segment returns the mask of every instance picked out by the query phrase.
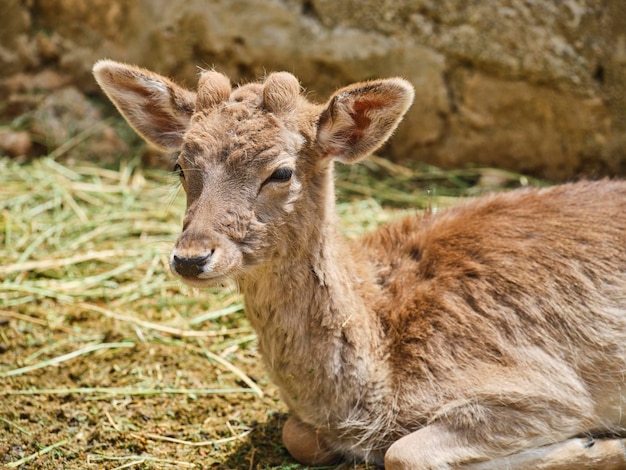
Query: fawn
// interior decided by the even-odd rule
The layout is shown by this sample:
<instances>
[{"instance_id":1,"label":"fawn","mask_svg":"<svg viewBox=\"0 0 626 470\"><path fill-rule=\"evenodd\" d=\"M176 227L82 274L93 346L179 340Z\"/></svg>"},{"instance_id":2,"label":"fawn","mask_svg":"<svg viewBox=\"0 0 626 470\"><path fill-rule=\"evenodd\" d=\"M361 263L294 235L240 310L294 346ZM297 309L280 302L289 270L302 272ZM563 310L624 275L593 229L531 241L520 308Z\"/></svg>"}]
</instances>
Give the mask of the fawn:
<instances>
[{"instance_id":1,"label":"fawn","mask_svg":"<svg viewBox=\"0 0 626 470\"><path fill-rule=\"evenodd\" d=\"M333 162L356 163L387 141L413 100L413 87L401 78L374 80L341 88L323 105L311 103L301 93L298 79L286 72L272 73L262 82L232 88L228 78L214 71L202 71L196 92L184 89L168 79L137 67L104 60L94 66L95 79L132 126L148 141L179 154L175 165L188 199L183 228L170 257L172 271L193 287L211 286L233 278L244 295L247 317L257 333L260 353L291 414L283 428L283 442L293 457L304 464L319 465L344 460L364 461L391 469L531 469L626 468L624 441L626 402L626 183L617 181L581 182L540 189L527 188L483 197L440 212L409 217L386 225L352 245L341 238L334 208Z\"/></svg>"}]
</instances>

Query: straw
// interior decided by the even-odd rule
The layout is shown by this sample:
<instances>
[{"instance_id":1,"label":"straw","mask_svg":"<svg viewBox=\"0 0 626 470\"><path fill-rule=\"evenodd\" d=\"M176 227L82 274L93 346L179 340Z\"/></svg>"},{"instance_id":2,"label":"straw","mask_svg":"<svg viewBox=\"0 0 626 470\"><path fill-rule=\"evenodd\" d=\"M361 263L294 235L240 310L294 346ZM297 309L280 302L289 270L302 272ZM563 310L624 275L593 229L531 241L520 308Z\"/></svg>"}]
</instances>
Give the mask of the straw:
<instances>
[{"instance_id":1,"label":"straw","mask_svg":"<svg viewBox=\"0 0 626 470\"><path fill-rule=\"evenodd\" d=\"M22 465L38 458L64 445L68 444L69 439L64 439L59 441L54 444L44 447L35 453L23 458L13 462L6 464L6 468L16 468Z\"/></svg>"},{"instance_id":2,"label":"straw","mask_svg":"<svg viewBox=\"0 0 626 470\"><path fill-rule=\"evenodd\" d=\"M0 379L27 373L43 368L59 364L79 356L106 349L112 349L134 347L136 343L128 342L122 343L105 343L90 345L70 353L37 363L33 365L11 370L0 374Z\"/></svg>"}]
</instances>

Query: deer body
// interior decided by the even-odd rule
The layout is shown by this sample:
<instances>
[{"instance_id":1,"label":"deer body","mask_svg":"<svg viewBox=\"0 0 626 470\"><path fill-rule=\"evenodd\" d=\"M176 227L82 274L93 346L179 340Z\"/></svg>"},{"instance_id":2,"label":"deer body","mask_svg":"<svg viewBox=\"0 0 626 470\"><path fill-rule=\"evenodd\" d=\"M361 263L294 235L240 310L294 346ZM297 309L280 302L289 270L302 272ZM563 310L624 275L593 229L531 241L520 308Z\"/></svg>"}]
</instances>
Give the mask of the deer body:
<instances>
[{"instance_id":1,"label":"deer body","mask_svg":"<svg viewBox=\"0 0 626 470\"><path fill-rule=\"evenodd\" d=\"M296 459L309 464L326 464L338 458L372 462L391 469L470 468L626 468L621 436L626 423L626 305L626 183L608 181L575 183L547 189L526 189L468 202L439 214L410 217L388 225L352 245L340 238L334 207L333 160L351 163L365 157L388 138L412 101L412 87L399 78L362 83L341 89L322 107L302 98L296 78L286 73L271 74L264 82L232 89L227 78L215 72L203 72L197 93L184 90L163 77L135 67L103 60L94 67L97 80L132 125L151 142L180 152L176 165L189 199L182 232L171 255L172 271L199 288L234 277L245 297L246 313L259 338L259 348L268 371L292 413L283 432L284 444ZM590 444L589 437L612 436Z\"/></svg>"}]
</instances>

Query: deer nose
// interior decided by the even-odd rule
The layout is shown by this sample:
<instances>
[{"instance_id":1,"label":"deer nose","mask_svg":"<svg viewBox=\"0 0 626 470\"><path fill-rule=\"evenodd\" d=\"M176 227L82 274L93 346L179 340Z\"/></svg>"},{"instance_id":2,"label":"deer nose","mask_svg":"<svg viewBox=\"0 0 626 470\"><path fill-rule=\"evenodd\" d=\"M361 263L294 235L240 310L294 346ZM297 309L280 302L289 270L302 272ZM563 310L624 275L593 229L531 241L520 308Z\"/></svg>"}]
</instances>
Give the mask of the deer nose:
<instances>
[{"instance_id":1,"label":"deer nose","mask_svg":"<svg viewBox=\"0 0 626 470\"><path fill-rule=\"evenodd\" d=\"M213 252L208 253L208 254L191 258L174 255L172 259L172 269L177 273L183 277L192 278L197 277L204 272L204 268L207 264Z\"/></svg>"}]
</instances>

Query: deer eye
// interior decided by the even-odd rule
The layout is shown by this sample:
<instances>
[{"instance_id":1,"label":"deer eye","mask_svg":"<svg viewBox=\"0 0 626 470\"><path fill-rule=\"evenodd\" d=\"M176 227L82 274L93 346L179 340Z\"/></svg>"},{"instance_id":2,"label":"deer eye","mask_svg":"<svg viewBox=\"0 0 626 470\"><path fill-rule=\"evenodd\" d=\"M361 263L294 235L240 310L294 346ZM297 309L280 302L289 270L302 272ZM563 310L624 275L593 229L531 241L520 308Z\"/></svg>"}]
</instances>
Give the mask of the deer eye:
<instances>
[{"instance_id":1,"label":"deer eye","mask_svg":"<svg viewBox=\"0 0 626 470\"><path fill-rule=\"evenodd\" d=\"M278 169L274 171L271 175L266 181L266 183L275 182L286 182L290 180L294 171L289 168L284 167Z\"/></svg>"},{"instance_id":2,"label":"deer eye","mask_svg":"<svg viewBox=\"0 0 626 470\"><path fill-rule=\"evenodd\" d=\"M175 173L177 173L180 179L184 180L185 178L184 172L180 164L176 163L173 169L174 174Z\"/></svg>"}]
</instances>

